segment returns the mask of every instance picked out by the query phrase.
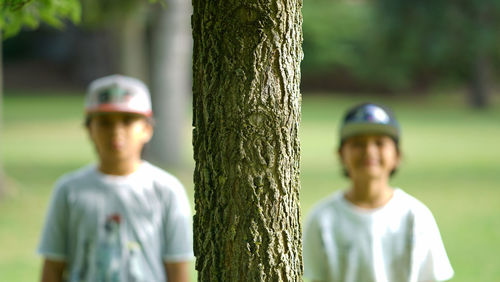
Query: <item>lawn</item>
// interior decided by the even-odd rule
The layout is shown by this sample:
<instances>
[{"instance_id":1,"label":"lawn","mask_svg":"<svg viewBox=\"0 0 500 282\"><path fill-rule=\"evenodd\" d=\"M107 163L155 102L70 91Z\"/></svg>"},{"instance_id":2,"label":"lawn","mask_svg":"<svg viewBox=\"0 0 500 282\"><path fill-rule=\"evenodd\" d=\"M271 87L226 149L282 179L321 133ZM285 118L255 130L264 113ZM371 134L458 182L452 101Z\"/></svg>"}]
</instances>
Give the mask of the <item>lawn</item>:
<instances>
[{"instance_id":1,"label":"lawn","mask_svg":"<svg viewBox=\"0 0 500 282\"><path fill-rule=\"evenodd\" d=\"M500 274L498 259L500 252L500 222L497 217L500 213L500 150L497 145L500 140L500 105L497 99L491 109L484 111L469 110L462 102L460 96L441 94L417 99L402 98L387 98L378 100L393 107L403 126L402 146L404 157L403 164L391 184L401 187L427 204L436 217L451 261L456 273L454 281L498 281ZM7 95L4 102L2 140L1 153L9 187L8 193L0 203L0 281L36 281L40 270L40 259L35 252L48 201L54 181L63 173L94 161L93 151L88 141L82 123L82 96L43 96ZM313 204L323 197L347 186L348 182L341 174L336 155L337 127L342 112L353 103L364 101L366 97L304 95L303 100L301 134L301 198L302 214L305 219ZM188 145L184 150L185 160L183 167L174 171L181 178L191 198L193 194L191 149ZM190 123L188 116L185 127L185 144L190 144Z\"/></svg>"}]
</instances>

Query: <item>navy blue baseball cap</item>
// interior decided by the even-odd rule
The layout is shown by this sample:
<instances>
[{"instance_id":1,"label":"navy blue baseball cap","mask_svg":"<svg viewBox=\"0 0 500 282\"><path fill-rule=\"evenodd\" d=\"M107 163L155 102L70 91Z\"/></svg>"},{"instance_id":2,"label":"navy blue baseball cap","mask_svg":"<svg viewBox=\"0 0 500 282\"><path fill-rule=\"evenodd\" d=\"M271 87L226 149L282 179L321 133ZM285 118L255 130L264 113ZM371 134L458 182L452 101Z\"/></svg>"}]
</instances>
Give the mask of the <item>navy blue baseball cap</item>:
<instances>
[{"instance_id":1,"label":"navy blue baseball cap","mask_svg":"<svg viewBox=\"0 0 500 282\"><path fill-rule=\"evenodd\" d=\"M340 134L341 144L348 138L358 135L365 134L381 134L386 135L394 139L398 143L400 136L400 126L390 109L382 105L371 103L364 103L353 107L347 111L341 123L340 130Z\"/></svg>"}]
</instances>

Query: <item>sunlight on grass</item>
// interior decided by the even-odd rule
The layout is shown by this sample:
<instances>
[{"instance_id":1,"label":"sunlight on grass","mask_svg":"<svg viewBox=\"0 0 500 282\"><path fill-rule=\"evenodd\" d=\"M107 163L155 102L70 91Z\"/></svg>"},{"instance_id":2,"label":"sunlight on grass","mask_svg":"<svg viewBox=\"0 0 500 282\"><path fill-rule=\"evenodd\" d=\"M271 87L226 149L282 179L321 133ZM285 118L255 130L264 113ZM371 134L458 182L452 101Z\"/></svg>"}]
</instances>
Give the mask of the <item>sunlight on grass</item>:
<instances>
[{"instance_id":1,"label":"sunlight on grass","mask_svg":"<svg viewBox=\"0 0 500 282\"><path fill-rule=\"evenodd\" d=\"M438 222L451 260L456 272L455 281L495 281L500 275L500 269L497 264L500 245L496 242L500 236L500 221L496 218L500 212L500 172L500 151L497 147L500 139L500 111L497 103L488 111L481 112L469 110L455 97L448 99L442 95L434 97L414 99L376 98L393 107L403 127L402 149L404 154L403 164L391 184L400 187L422 200L433 212ZM93 161L95 157L82 124L83 96L53 96L51 97L5 96L1 153L10 185L8 196L0 204L0 240L2 247L0 254L0 281L36 281L39 273L40 259L35 253L39 235L53 183L60 175ZM303 98L302 121L300 130L301 146L301 196L302 218L306 218L312 206L324 197L348 185L347 179L342 176L336 153L337 147L337 127L341 116L348 106L368 99L358 96L353 97L311 96L306 94ZM192 172L193 168L192 149L188 146L184 149L185 164L182 168L173 170L185 185L193 205ZM186 144L191 144L191 126L187 123L184 137ZM191 266L191 275L195 280L194 262Z\"/></svg>"}]
</instances>

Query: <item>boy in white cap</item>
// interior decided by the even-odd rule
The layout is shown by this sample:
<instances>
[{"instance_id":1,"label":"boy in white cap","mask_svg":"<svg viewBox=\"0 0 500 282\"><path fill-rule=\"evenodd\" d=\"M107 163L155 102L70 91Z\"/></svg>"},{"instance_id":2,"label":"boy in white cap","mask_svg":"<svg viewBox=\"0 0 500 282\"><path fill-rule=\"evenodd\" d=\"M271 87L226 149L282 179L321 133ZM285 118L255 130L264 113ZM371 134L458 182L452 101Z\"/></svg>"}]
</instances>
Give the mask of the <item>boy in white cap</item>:
<instances>
[{"instance_id":1,"label":"boy in white cap","mask_svg":"<svg viewBox=\"0 0 500 282\"><path fill-rule=\"evenodd\" d=\"M38 251L44 258L41 281L168 281L187 281L188 272L187 265L193 256L192 249L191 221L190 206L183 186L175 177L141 159L141 151L153 134L151 103L148 88L139 80L119 75L113 75L95 80L88 88L85 105L87 131L98 155L98 164L87 166L60 178L53 193Z\"/></svg>"},{"instance_id":2,"label":"boy in white cap","mask_svg":"<svg viewBox=\"0 0 500 282\"><path fill-rule=\"evenodd\" d=\"M453 275L453 270L448 259L435 219L428 208L422 203L402 190L389 186L389 180L400 164L400 152L399 148L400 130L398 123L390 110L380 105L366 103L351 108L343 118L340 130L340 145L338 151L346 176L350 177L351 185L346 190L337 192L315 206L307 221L304 237L304 253L305 276L312 281L370 282L395 282L442 281L450 279Z\"/></svg>"}]
</instances>

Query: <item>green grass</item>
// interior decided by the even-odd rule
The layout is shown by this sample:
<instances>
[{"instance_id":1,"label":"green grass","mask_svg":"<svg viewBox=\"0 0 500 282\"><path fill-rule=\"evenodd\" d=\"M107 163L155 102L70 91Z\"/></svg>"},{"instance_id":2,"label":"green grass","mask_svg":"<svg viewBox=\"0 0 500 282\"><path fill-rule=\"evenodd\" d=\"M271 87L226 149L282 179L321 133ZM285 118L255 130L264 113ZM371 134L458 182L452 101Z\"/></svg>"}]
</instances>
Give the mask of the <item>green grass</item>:
<instances>
[{"instance_id":1,"label":"green grass","mask_svg":"<svg viewBox=\"0 0 500 282\"><path fill-rule=\"evenodd\" d=\"M500 275L498 265L500 222L497 217L500 212L500 150L497 145L500 140L500 108L497 100L492 108L486 111L472 111L461 103L460 97L441 94L417 99L387 99L378 100L393 107L403 126L403 164L391 184L401 187L427 204L437 219L451 261L456 273L454 281L496 281ZM83 98L79 96L6 96L4 103L4 123L1 135L1 151L9 186L8 194L0 203L0 240L2 247L0 254L0 281L36 281L40 270L40 259L35 252L48 201L54 181L62 174L93 161L94 155L82 125L82 108ZM314 96L306 95L303 99L301 135L302 154L301 161L301 196L302 216L306 217L312 206L323 197L348 185L348 181L341 176L336 154L337 139L336 134L338 122L343 111L351 104L367 100L363 97L350 97ZM185 184L191 199L193 194L191 148L185 147L186 166L175 172ZM190 121L186 121L185 144L190 144Z\"/></svg>"}]
</instances>

